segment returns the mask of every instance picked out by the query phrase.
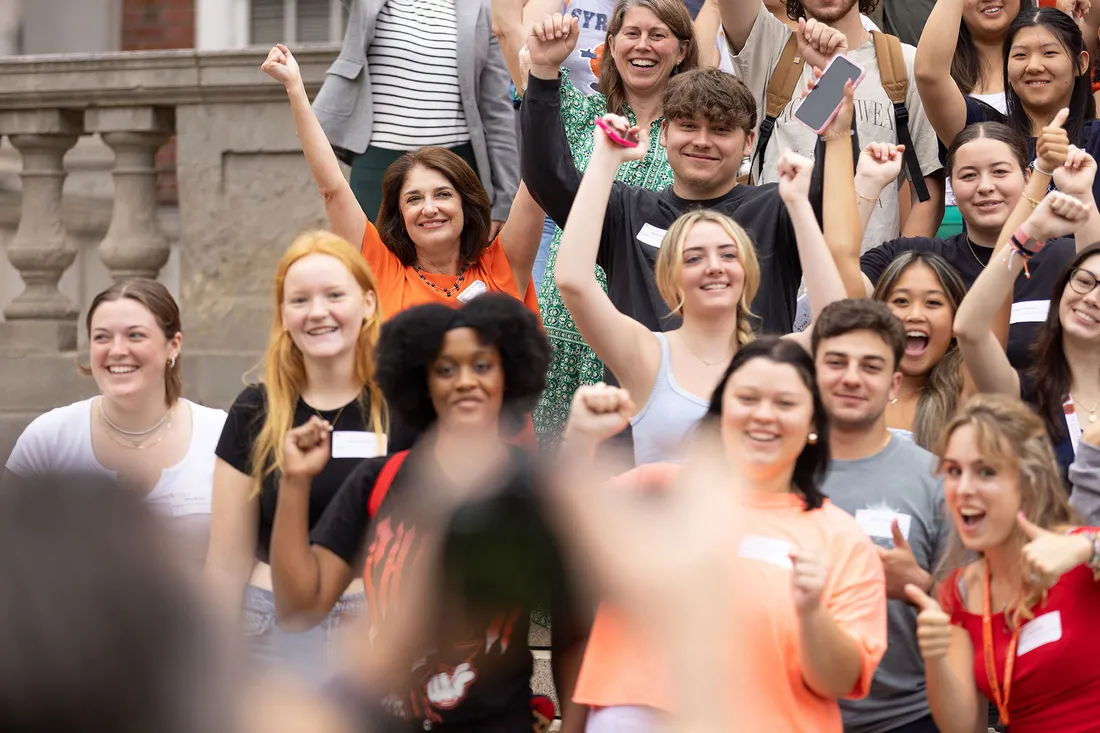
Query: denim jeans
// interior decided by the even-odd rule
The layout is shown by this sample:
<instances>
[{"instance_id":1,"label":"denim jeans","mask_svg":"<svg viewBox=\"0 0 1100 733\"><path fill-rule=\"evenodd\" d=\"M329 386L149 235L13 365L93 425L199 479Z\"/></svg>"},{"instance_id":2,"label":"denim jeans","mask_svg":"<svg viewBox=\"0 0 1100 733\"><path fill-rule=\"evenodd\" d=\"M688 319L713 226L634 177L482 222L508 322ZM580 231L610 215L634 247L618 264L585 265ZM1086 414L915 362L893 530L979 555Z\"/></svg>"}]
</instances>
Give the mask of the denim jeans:
<instances>
[{"instance_id":1,"label":"denim jeans","mask_svg":"<svg viewBox=\"0 0 1100 733\"><path fill-rule=\"evenodd\" d=\"M354 621L361 616L365 606L364 594L344 594L322 623L304 632L296 633L285 631L276 624L274 599L271 591L248 586L245 595L242 620L244 632L252 661L263 670L274 670L294 675L310 686L319 687L328 681L331 676L333 654L338 651L341 627Z\"/></svg>"},{"instance_id":2,"label":"denim jeans","mask_svg":"<svg viewBox=\"0 0 1100 733\"><path fill-rule=\"evenodd\" d=\"M556 227L554 222L550 217L546 217L544 224L543 233L534 263L532 271L532 281L534 285L536 293L540 292L541 285L544 278L548 259L551 242L555 233Z\"/></svg>"}]
</instances>

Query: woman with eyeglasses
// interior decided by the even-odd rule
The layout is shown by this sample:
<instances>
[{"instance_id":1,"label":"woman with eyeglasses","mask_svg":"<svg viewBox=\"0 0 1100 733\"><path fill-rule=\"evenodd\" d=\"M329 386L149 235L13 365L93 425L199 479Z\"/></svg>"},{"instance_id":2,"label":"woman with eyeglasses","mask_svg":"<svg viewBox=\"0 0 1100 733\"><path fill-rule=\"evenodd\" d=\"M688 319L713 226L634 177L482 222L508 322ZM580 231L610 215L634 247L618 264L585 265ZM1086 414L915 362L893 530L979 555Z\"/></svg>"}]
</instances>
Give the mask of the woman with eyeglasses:
<instances>
[{"instance_id":1,"label":"woman with eyeglasses","mask_svg":"<svg viewBox=\"0 0 1100 733\"><path fill-rule=\"evenodd\" d=\"M1028 402L1044 420L1062 471L1063 481L1077 451L1083 428L1100 422L1100 287L1100 243L1080 249L1054 285L1046 320L1033 349L1032 367L1018 373L989 329L996 311L1010 294L1020 273L1028 277L1028 261L1042 250L1048 240L1073 233L1095 213L1095 203L1086 203L1061 192L1053 192L1043 199L1020 228L999 249L966 296L955 318L955 335L978 391L1018 396Z\"/></svg>"}]
</instances>

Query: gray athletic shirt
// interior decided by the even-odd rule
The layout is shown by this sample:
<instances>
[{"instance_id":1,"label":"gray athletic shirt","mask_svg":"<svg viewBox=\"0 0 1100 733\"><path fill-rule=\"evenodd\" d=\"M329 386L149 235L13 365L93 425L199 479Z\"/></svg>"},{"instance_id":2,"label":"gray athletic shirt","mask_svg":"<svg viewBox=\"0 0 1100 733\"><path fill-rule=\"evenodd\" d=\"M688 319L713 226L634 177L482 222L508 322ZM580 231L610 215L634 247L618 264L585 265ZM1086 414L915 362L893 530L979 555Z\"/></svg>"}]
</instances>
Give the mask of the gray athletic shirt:
<instances>
[{"instance_id":1,"label":"gray athletic shirt","mask_svg":"<svg viewBox=\"0 0 1100 733\"><path fill-rule=\"evenodd\" d=\"M850 461L831 460L823 491L832 502L854 516L875 543L888 550L894 546L889 521L897 514L903 534L908 528L907 539L920 566L931 573L942 556L949 532L943 498L942 482L933 474L936 459L932 454L909 441L893 436L885 448L869 458ZM869 695L863 700L839 700L846 733L884 733L924 717L930 713L925 691L924 667L916 638L916 610L902 600L888 600L888 646L873 679Z\"/></svg>"}]
</instances>

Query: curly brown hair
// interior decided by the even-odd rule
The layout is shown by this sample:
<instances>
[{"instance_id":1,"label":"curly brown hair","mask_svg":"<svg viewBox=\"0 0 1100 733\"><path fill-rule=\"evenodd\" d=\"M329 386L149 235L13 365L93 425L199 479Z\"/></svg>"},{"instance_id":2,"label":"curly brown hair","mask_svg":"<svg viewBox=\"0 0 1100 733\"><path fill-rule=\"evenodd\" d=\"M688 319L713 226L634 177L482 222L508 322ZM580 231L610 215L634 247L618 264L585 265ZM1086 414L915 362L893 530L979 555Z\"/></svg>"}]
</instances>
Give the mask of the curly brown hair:
<instances>
[{"instance_id":1,"label":"curly brown hair","mask_svg":"<svg viewBox=\"0 0 1100 733\"><path fill-rule=\"evenodd\" d=\"M793 20L797 20L808 16L801 0L786 0L787 16ZM860 14L868 15L876 9L880 0L858 0Z\"/></svg>"}]
</instances>

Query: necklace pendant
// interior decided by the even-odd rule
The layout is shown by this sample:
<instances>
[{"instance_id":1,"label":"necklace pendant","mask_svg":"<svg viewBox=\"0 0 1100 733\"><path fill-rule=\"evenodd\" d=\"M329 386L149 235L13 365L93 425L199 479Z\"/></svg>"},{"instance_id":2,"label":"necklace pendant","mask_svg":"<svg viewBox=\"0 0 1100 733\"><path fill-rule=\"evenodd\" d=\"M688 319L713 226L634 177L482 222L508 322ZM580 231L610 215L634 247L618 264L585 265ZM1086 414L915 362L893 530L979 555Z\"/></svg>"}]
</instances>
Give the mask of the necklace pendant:
<instances>
[{"instance_id":1,"label":"necklace pendant","mask_svg":"<svg viewBox=\"0 0 1100 733\"><path fill-rule=\"evenodd\" d=\"M1097 422L1098 416L1094 413L1088 417L1088 423L1093 424Z\"/></svg>"}]
</instances>

